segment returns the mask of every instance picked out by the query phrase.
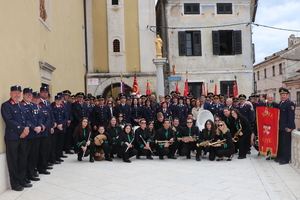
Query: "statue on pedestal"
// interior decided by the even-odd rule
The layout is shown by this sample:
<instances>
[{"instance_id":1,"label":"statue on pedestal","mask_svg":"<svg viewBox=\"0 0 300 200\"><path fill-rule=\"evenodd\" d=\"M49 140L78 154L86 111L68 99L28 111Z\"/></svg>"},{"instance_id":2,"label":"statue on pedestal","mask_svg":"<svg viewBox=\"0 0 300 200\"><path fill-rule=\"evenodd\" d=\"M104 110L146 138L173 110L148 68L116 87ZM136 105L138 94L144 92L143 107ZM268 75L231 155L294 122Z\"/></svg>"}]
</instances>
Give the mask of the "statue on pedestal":
<instances>
[{"instance_id":1,"label":"statue on pedestal","mask_svg":"<svg viewBox=\"0 0 300 200\"><path fill-rule=\"evenodd\" d=\"M163 42L159 35L157 35L156 38L155 42L156 46L156 58L162 58L162 50Z\"/></svg>"}]
</instances>

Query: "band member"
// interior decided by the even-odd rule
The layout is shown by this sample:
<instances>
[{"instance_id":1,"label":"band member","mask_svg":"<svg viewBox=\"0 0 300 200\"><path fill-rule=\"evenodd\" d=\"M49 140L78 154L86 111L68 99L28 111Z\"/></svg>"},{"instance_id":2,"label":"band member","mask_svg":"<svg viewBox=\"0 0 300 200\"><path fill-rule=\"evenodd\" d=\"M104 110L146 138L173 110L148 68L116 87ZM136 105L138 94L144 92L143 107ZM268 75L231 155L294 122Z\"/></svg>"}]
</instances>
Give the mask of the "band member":
<instances>
[{"instance_id":1,"label":"band member","mask_svg":"<svg viewBox=\"0 0 300 200\"><path fill-rule=\"evenodd\" d=\"M211 148L208 144L209 144L209 141L213 141L216 135L216 129L214 128L215 126L212 120L207 120L205 123L204 129L200 132L200 140L205 142L206 140L207 142L208 143L204 143L203 146L201 146L199 147L200 155L203 150L205 156L209 151L209 160L211 160L211 161L215 159L215 157L214 153L211 153L212 149Z\"/></svg>"},{"instance_id":2,"label":"band member","mask_svg":"<svg viewBox=\"0 0 300 200\"><path fill-rule=\"evenodd\" d=\"M122 131L122 130L118 124L117 121L116 117L112 116L109 122L109 124L106 130L109 134L112 140L111 151L110 157L113 158L114 158L114 155L112 155L117 153L117 151L116 147L117 147L116 141L119 135Z\"/></svg>"},{"instance_id":3,"label":"band member","mask_svg":"<svg viewBox=\"0 0 300 200\"><path fill-rule=\"evenodd\" d=\"M99 148L103 149L103 150L105 154L105 160L109 161L113 161L112 160L110 156L111 152L111 147L110 147L112 143L112 140L109 133L106 132L104 126L99 126L99 129L98 127L97 132L95 136L96 137L100 135L104 135L106 138L106 140L101 139L99 142L100 143L99 147L95 142L95 145L96 149L100 149Z\"/></svg>"},{"instance_id":4,"label":"band member","mask_svg":"<svg viewBox=\"0 0 300 200\"><path fill-rule=\"evenodd\" d=\"M38 143L40 135L40 133L42 130L42 123L40 115L39 110L36 104L32 102L32 88L24 88L23 91L23 98L22 103L24 106L30 122L29 126L30 130L30 131L27 137L26 136L27 142L26 146L27 160L27 179L35 181L39 181L40 179L36 177L34 177L36 165L37 164L38 152Z\"/></svg>"},{"instance_id":5,"label":"band member","mask_svg":"<svg viewBox=\"0 0 300 200\"><path fill-rule=\"evenodd\" d=\"M155 107L154 107L149 99L148 98L145 102L145 106L142 107L142 113L144 114L142 114L145 119L146 119L147 123L152 122L154 122L156 117L156 111Z\"/></svg>"},{"instance_id":6,"label":"band member","mask_svg":"<svg viewBox=\"0 0 300 200\"><path fill-rule=\"evenodd\" d=\"M240 94L242 95L239 95L239 101L240 101L238 109L243 116L247 119L250 124L253 123L254 119L254 112L250 105L249 106L246 102L246 96L244 94Z\"/></svg>"},{"instance_id":7,"label":"band member","mask_svg":"<svg viewBox=\"0 0 300 200\"><path fill-rule=\"evenodd\" d=\"M231 116L230 115L230 109L227 107L226 106L223 110L223 114L224 116L222 122L223 120L230 131L234 129L233 127L232 129L233 121L233 120ZM235 134L231 132L232 138L234 135ZM231 108L233 109L232 106Z\"/></svg>"},{"instance_id":8,"label":"band member","mask_svg":"<svg viewBox=\"0 0 300 200\"><path fill-rule=\"evenodd\" d=\"M163 127L158 130L157 131L155 139L161 142L157 142L156 147L159 157L159 159L164 159L163 157L167 155L169 157L167 158L176 159L176 158L174 155L177 148L177 147L172 145L174 142L174 135L173 131L170 127L170 120L168 119L164 119L163 126Z\"/></svg>"},{"instance_id":9,"label":"band member","mask_svg":"<svg viewBox=\"0 0 300 200\"><path fill-rule=\"evenodd\" d=\"M81 120L85 117L85 118L89 118L89 111L87 106L84 102L84 93L80 92L76 94L76 99L77 101L72 104L72 109L73 119L72 123L74 128L76 128Z\"/></svg>"},{"instance_id":10,"label":"band member","mask_svg":"<svg viewBox=\"0 0 300 200\"><path fill-rule=\"evenodd\" d=\"M191 150L197 150L196 159L196 161L200 161L200 148L197 148L196 143L196 141L199 141L199 131L198 127L193 125L193 120L192 118L188 118L186 122L186 124L187 126L182 129L182 141L183 143L182 148L182 152L181 150L182 155L186 155L187 159L190 159L191 157L190 152L191 154Z\"/></svg>"},{"instance_id":11,"label":"band member","mask_svg":"<svg viewBox=\"0 0 300 200\"><path fill-rule=\"evenodd\" d=\"M146 158L151 160L153 159L151 156L152 151L150 145L150 144L152 141L149 129L146 126L147 121L143 118L141 119L139 124L140 126L135 132L135 141L136 147L135 147L138 151L137 155L136 156L137 159L140 159L140 156L144 155L148 157Z\"/></svg>"},{"instance_id":12,"label":"band member","mask_svg":"<svg viewBox=\"0 0 300 200\"><path fill-rule=\"evenodd\" d=\"M118 116L122 113L124 117L126 123L131 123L131 106L127 104L126 103L126 95L122 94L121 93L120 98L121 102L120 105L116 106L114 112L115 110L114 116Z\"/></svg>"},{"instance_id":13,"label":"band member","mask_svg":"<svg viewBox=\"0 0 300 200\"><path fill-rule=\"evenodd\" d=\"M126 123L125 118L124 120L124 116L121 112L118 116L117 120L117 124L119 125L121 129L123 129Z\"/></svg>"},{"instance_id":14,"label":"band member","mask_svg":"<svg viewBox=\"0 0 300 200\"><path fill-rule=\"evenodd\" d=\"M135 138L134 137L132 133L132 129L131 125L127 124L126 124L123 130L124 131L120 133L118 138L116 142L117 144L117 151L119 156L123 157L123 162L131 163L132 162L128 159L131 157L137 154L138 153L134 146L133 142Z\"/></svg>"},{"instance_id":15,"label":"band member","mask_svg":"<svg viewBox=\"0 0 300 200\"><path fill-rule=\"evenodd\" d=\"M139 124L139 120L141 119L142 115L142 109L139 105L138 103L138 99L136 98L134 98L131 105L131 122L132 126L138 126Z\"/></svg>"},{"instance_id":16,"label":"band member","mask_svg":"<svg viewBox=\"0 0 300 200\"><path fill-rule=\"evenodd\" d=\"M236 138L236 140L239 140L235 143L238 145L235 147L239 149L239 155L238 159L244 159L246 158L247 150L247 142L250 141L251 130L251 126L247 119L240 113L238 109L235 109L231 110L231 116L233 117L234 121L232 126L234 135L233 139Z\"/></svg>"},{"instance_id":17,"label":"band member","mask_svg":"<svg viewBox=\"0 0 300 200\"><path fill-rule=\"evenodd\" d=\"M147 128L149 129L150 135L151 140L154 140L156 133L156 131L154 127L154 122L149 122Z\"/></svg>"},{"instance_id":18,"label":"band member","mask_svg":"<svg viewBox=\"0 0 300 200\"><path fill-rule=\"evenodd\" d=\"M102 126L107 127L109 119L111 118L111 114L108 106L104 105L104 97L101 95L99 95L97 99L99 104L98 105L93 107L92 113L91 116L92 125L94 130L97 130L97 127Z\"/></svg>"},{"instance_id":19,"label":"band member","mask_svg":"<svg viewBox=\"0 0 300 200\"><path fill-rule=\"evenodd\" d=\"M289 92L288 90L284 88L280 88L279 90L280 96L281 101L279 105L280 112L279 127L279 137L278 154L276 159L275 160L277 163L278 161L280 165L288 164L290 162L291 158L291 133L294 128L295 130L295 105L289 98Z\"/></svg>"},{"instance_id":20,"label":"band member","mask_svg":"<svg viewBox=\"0 0 300 200\"><path fill-rule=\"evenodd\" d=\"M68 154L73 154L73 152L71 152L72 146L72 134L74 129L71 125L72 119L73 121L72 106L71 97L71 92L68 90L64 90L63 93L63 105L67 108L68 118L67 126L66 131L65 146L64 144L65 153Z\"/></svg>"},{"instance_id":21,"label":"band member","mask_svg":"<svg viewBox=\"0 0 300 200\"><path fill-rule=\"evenodd\" d=\"M16 191L22 191L26 187L32 187L32 184L26 183L26 168L27 164L26 147L26 137L29 133L29 124L28 119L24 105L19 102L21 95L22 90L20 86L12 86L10 90L10 99L2 104L1 109L1 113L3 118L6 125L5 133L6 153L7 162L10 180L11 188Z\"/></svg>"},{"instance_id":22,"label":"band member","mask_svg":"<svg viewBox=\"0 0 300 200\"><path fill-rule=\"evenodd\" d=\"M215 116L223 117L223 111L224 105L219 102L219 97L218 95L214 95L213 98L212 105L211 103L208 109L212 114L213 116L217 115Z\"/></svg>"},{"instance_id":23,"label":"band member","mask_svg":"<svg viewBox=\"0 0 300 200\"><path fill-rule=\"evenodd\" d=\"M216 132L215 141L218 142L225 140L222 144L217 144L213 145L213 151L211 151L212 155L214 152L218 157L217 161L219 161L223 160L223 156L228 157L227 161L231 161L232 160L235 149L231 136L230 132L226 125L222 120L218 125L218 128ZM212 156L213 158L213 155Z\"/></svg>"},{"instance_id":24,"label":"band member","mask_svg":"<svg viewBox=\"0 0 300 200\"><path fill-rule=\"evenodd\" d=\"M172 118L172 111L170 107L169 109L167 102L163 102L161 105L161 109L157 112L160 112L164 115L164 119L170 119L171 116Z\"/></svg>"},{"instance_id":25,"label":"band member","mask_svg":"<svg viewBox=\"0 0 300 200\"><path fill-rule=\"evenodd\" d=\"M183 126L185 123L187 118L188 110L187 106L183 104L183 97L179 97L179 103L176 107L176 112L181 126Z\"/></svg>"},{"instance_id":26,"label":"band member","mask_svg":"<svg viewBox=\"0 0 300 200\"><path fill-rule=\"evenodd\" d=\"M174 145L175 143L178 147L178 152L180 156L181 154L182 144L179 140L178 142L178 138L181 138L182 136L182 127L180 126L179 119L175 117L173 120L173 125L172 129L174 132L174 139L175 137Z\"/></svg>"},{"instance_id":27,"label":"band member","mask_svg":"<svg viewBox=\"0 0 300 200\"><path fill-rule=\"evenodd\" d=\"M78 161L82 161L83 156L90 156L89 161L93 163L94 161L93 154L95 147L94 143L91 136L91 128L89 124L89 120L87 118L83 118L78 125L74 131L73 135L74 139L75 146L78 148L78 155L77 159Z\"/></svg>"},{"instance_id":28,"label":"band member","mask_svg":"<svg viewBox=\"0 0 300 200\"><path fill-rule=\"evenodd\" d=\"M164 115L160 112L158 112L157 115L157 119L154 123L154 128L156 131L163 127L164 117Z\"/></svg>"}]
</instances>

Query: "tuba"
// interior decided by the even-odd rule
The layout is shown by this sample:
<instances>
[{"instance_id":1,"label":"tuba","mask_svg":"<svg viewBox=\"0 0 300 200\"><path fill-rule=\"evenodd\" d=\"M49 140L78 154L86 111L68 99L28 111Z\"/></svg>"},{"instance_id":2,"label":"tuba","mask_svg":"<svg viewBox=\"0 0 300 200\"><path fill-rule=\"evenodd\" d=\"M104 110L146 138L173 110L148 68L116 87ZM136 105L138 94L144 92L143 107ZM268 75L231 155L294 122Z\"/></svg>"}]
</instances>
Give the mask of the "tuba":
<instances>
[{"instance_id":1,"label":"tuba","mask_svg":"<svg viewBox=\"0 0 300 200\"><path fill-rule=\"evenodd\" d=\"M239 141L239 137L238 137L242 129L241 123L239 121L239 126L240 126L239 130L235 133L233 138L232 139L233 142L238 142Z\"/></svg>"},{"instance_id":2,"label":"tuba","mask_svg":"<svg viewBox=\"0 0 300 200\"><path fill-rule=\"evenodd\" d=\"M203 110L201 111L200 111L197 117L196 126L200 129L198 130L203 130L205 125L205 122L210 119L210 120L214 121L214 118L211 112L207 110Z\"/></svg>"},{"instance_id":3,"label":"tuba","mask_svg":"<svg viewBox=\"0 0 300 200\"><path fill-rule=\"evenodd\" d=\"M107 140L107 137L105 135L101 134L97 135L94 139L94 141L95 145L100 146L103 144L104 143L102 142Z\"/></svg>"}]
</instances>

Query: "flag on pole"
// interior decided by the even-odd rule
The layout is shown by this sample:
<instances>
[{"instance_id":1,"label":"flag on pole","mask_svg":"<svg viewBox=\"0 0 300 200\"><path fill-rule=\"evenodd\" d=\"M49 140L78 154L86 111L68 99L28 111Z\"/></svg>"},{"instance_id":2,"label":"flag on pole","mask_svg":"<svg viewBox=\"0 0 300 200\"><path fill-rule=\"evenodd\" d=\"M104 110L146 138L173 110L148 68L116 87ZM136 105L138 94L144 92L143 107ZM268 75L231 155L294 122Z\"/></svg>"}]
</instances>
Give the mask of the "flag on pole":
<instances>
[{"instance_id":1,"label":"flag on pole","mask_svg":"<svg viewBox=\"0 0 300 200\"><path fill-rule=\"evenodd\" d=\"M205 94L206 90L205 92L205 85L203 81L202 83L202 95L207 95Z\"/></svg>"},{"instance_id":2,"label":"flag on pole","mask_svg":"<svg viewBox=\"0 0 300 200\"><path fill-rule=\"evenodd\" d=\"M136 73L136 71L134 75L134 80L132 89L132 93L135 93L136 95L140 95L140 93L137 80Z\"/></svg>"},{"instance_id":3,"label":"flag on pole","mask_svg":"<svg viewBox=\"0 0 300 200\"><path fill-rule=\"evenodd\" d=\"M125 94L125 86L123 81L121 79L120 86L120 93Z\"/></svg>"},{"instance_id":4,"label":"flag on pole","mask_svg":"<svg viewBox=\"0 0 300 200\"><path fill-rule=\"evenodd\" d=\"M214 95L218 94L217 93L217 85L215 83L214 88Z\"/></svg>"},{"instance_id":5,"label":"flag on pole","mask_svg":"<svg viewBox=\"0 0 300 200\"><path fill-rule=\"evenodd\" d=\"M146 95L151 95L151 93L148 81L147 79L146 93Z\"/></svg>"},{"instance_id":6,"label":"flag on pole","mask_svg":"<svg viewBox=\"0 0 300 200\"><path fill-rule=\"evenodd\" d=\"M178 93L180 93L178 86L178 83L179 82L175 83L176 89L175 87L175 92Z\"/></svg>"},{"instance_id":7,"label":"flag on pole","mask_svg":"<svg viewBox=\"0 0 300 200\"><path fill-rule=\"evenodd\" d=\"M234 81L233 88L233 97L236 98L237 98L239 94L238 93L237 81Z\"/></svg>"},{"instance_id":8,"label":"flag on pole","mask_svg":"<svg viewBox=\"0 0 300 200\"><path fill-rule=\"evenodd\" d=\"M184 91L184 96L187 97L189 92L188 83L188 79L186 79Z\"/></svg>"}]
</instances>

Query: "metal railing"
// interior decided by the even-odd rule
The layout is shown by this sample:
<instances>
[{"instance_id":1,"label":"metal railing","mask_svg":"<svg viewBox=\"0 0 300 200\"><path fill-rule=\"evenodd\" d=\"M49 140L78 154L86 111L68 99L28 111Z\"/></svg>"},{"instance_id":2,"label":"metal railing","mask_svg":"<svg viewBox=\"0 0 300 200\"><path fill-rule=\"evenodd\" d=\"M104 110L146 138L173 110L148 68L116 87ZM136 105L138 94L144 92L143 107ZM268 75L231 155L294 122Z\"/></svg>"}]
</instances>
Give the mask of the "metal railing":
<instances>
[{"instance_id":1,"label":"metal railing","mask_svg":"<svg viewBox=\"0 0 300 200\"><path fill-rule=\"evenodd\" d=\"M294 130L292 132L292 163L296 168L300 169L300 131Z\"/></svg>"}]
</instances>

